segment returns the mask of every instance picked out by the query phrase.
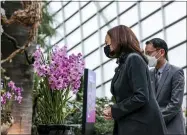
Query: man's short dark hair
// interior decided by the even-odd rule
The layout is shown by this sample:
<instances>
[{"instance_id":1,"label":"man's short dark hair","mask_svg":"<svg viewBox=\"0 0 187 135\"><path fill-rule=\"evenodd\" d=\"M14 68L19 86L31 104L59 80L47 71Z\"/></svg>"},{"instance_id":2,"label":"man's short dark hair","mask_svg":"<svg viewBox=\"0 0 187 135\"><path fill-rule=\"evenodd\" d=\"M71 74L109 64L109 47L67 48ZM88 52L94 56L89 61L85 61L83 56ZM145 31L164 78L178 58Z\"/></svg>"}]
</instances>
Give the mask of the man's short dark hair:
<instances>
[{"instance_id":1,"label":"man's short dark hair","mask_svg":"<svg viewBox=\"0 0 187 135\"><path fill-rule=\"evenodd\" d=\"M154 48L159 49L164 49L165 51L165 56L167 60L168 48L167 43L162 39L158 38L154 38L148 41L146 41L146 45L151 44L152 44Z\"/></svg>"}]
</instances>

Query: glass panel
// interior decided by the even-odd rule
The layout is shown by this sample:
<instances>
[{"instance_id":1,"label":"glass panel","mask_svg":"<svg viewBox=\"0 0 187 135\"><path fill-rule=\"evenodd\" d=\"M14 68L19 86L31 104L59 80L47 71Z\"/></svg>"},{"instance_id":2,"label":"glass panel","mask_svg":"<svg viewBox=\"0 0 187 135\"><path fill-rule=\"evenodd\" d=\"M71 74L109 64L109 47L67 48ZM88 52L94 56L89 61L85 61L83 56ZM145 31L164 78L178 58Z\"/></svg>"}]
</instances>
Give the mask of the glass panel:
<instances>
[{"instance_id":1,"label":"glass panel","mask_svg":"<svg viewBox=\"0 0 187 135\"><path fill-rule=\"evenodd\" d=\"M105 37L107 33L107 31L110 29L108 28L110 27L106 26L102 28L101 31L101 42L104 43L105 43Z\"/></svg>"},{"instance_id":2,"label":"glass panel","mask_svg":"<svg viewBox=\"0 0 187 135\"><path fill-rule=\"evenodd\" d=\"M166 28L167 39L167 43L169 48L173 46L174 45L175 45L185 40L186 40L186 19L183 20L172 26L167 29Z\"/></svg>"},{"instance_id":3,"label":"glass panel","mask_svg":"<svg viewBox=\"0 0 187 135\"><path fill-rule=\"evenodd\" d=\"M89 53L98 47L99 47L99 37L98 32L96 33L90 37L86 40L84 42L84 49L85 55Z\"/></svg>"},{"instance_id":4,"label":"glass panel","mask_svg":"<svg viewBox=\"0 0 187 135\"><path fill-rule=\"evenodd\" d=\"M163 32L161 32L151 37L143 42L143 48L145 48L145 44L147 40L148 41L154 38L159 38L164 39L164 35Z\"/></svg>"},{"instance_id":5,"label":"glass panel","mask_svg":"<svg viewBox=\"0 0 187 135\"><path fill-rule=\"evenodd\" d=\"M65 23L66 27L66 32L68 33L75 29L76 27L80 25L80 16L78 12L77 14L74 14L76 15L71 18Z\"/></svg>"},{"instance_id":6,"label":"glass panel","mask_svg":"<svg viewBox=\"0 0 187 135\"><path fill-rule=\"evenodd\" d=\"M100 85L102 83L101 76L101 68L97 68L94 72L96 73L96 86Z\"/></svg>"},{"instance_id":7,"label":"glass panel","mask_svg":"<svg viewBox=\"0 0 187 135\"><path fill-rule=\"evenodd\" d=\"M61 26L57 29L56 30L56 35L55 35L50 38L50 42L52 46L53 45L58 42L58 41L64 37L64 33L63 26Z\"/></svg>"},{"instance_id":8,"label":"glass panel","mask_svg":"<svg viewBox=\"0 0 187 135\"><path fill-rule=\"evenodd\" d=\"M103 14L99 14L100 20L100 27L104 26L107 22L106 18Z\"/></svg>"},{"instance_id":9,"label":"glass panel","mask_svg":"<svg viewBox=\"0 0 187 135\"><path fill-rule=\"evenodd\" d=\"M103 11L100 13L104 15L105 18L106 16L106 20L109 21L115 17L117 16L117 11L116 7L117 7L115 2L113 3L103 10ZM102 16L101 15L101 17L102 17Z\"/></svg>"},{"instance_id":10,"label":"glass panel","mask_svg":"<svg viewBox=\"0 0 187 135\"><path fill-rule=\"evenodd\" d=\"M120 24L125 25L129 27L136 23L137 21L138 23L138 15L137 6L134 7L125 13L120 16Z\"/></svg>"},{"instance_id":11,"label":"glass panel","mask_svg":"<svg viewBox=\"0 0 187 135\"><path fill-rule=\"evenodd\" d=\"M62 24L60 27L56 29L57 33L56 31L56 35L58 35L62 37L64 37L64 26Z\"/></svg>"},{"instance_id":12,"label":"glass panel","mask_svg":"<svg viewBox=\"0 0 187 135\"><path fill-rule=\"evenodd\" d=\"M96 97L98 98L102 98L106 95L104 95L104 90L100 87L96 89Z\"/></svg>"},{"instance_id":13,"label":"glass panel","mask_svg":"<svg viewBox=\"0 0 187 135\"><path fill-rule=\"evenodd\" d=\"M174 1L172 0L163 0L164 5L170 2L170 1Z\"/></svg>"},{"instance_id":14,"label":"glass panel","mask_svg":"<svg viewBox=\"0 0 187 135\"><path fill-rule=\"evenodd\" d=\"M170 63L176 66L181 67L182 67L187 65L186 60L187 62L186 56L186 52L187 54L186 49L187 51L186 44L182 44L184 45L178 46L178 47L173 49L168 52L169 60Z\"/></svg>"},{"instance_id":15,"label":"glass panel","mask_svg":"<svg viewBox=\"0 0 187 135\"><path fill-rule=\"evenodd\" d=\"M186 4L183 2L174 2L172 3L165 8L165 15L166 25L168 25L182 17L186 15ZM173 12L176 10L177 8L177 12Z\"/></svg>"},{"instance_id":16,"label":"glass panel","mask_svg":"<svg viewBox=\"0 0 187 135\"><path fill-rule=\"evenodd\" d=\"M48 11L52 14L53 14L61 8L62 8L62 4L61 1L51 1L49 5L48 6Z\"/></svg>"},{"instance_id":17,"label":"glass panel","mask_svg":"<svg viewBox=\"0 0 187 135\"><path fill-rule=\"evenodd\" d=\"M74 48L67 53L70 54L76 54L76 56L79 52L80 53L82 54L82 47L80 43L79 45Z\"/></svg>"},{"instance_id":18,"label":"glass panel","mask_svg":"<svg viewBox=\"0 0 187 135\"><path fill-rule=\"evenodd\" d=\"M187 82L187 68L185 68L184 71L185 82ZM187 83L185 83L185 92L187 92ZM186 100L185 99L185 101L186 101Z\"/></svg>"},{"instance_id":19,"label":"glass panel","mask_svg":"<svg viewBox=\"0 0 187 135\"><path fill-rule=\"evenodd\" d=\"M70 1L62 1L63 3L63 5L65 5Z\"/></svg>"},{"instance_id":20,"label":"glass panel","mask_svg":"<svg viewBox=\"0 0 187 135\"><path fill-rule=\"evenodd\" d=\"M66 40L63 40L59 42L58 45L59 47L63 47L65 44L66 46L65 41Z\"/></svg>"},{"instance_id":21,"label":"glass panel","mask_svg":"<svg viewBox=\"0 0 187 135\"><path fill-rule=\"evenodd\" d=\"M187 84L186 81L187 82L186 78L187 80L186 76L187 77L186 69L184 69L185 83L184 92L185 94L187 91ZM186 109L186 107L187 95L185 96L184 97L182 107L184 109ZM186 118L185 116L185 120L186 122Z\"/></svg>"},{"instance_id":22,"label":"glass panel","mask_svg":"<svg viewBox=\"0 0 187 135\"><path fill-rule=\"evenodd\" d=\"M97 16L94 17L85 24L83 25L83 29L84 35L83 33L84 37L84 38L91 34L92 33L96 30L98 29L98 27Z\"/></svg>"},{"instance_id":23,"label":"glass panel","mask_svg":"<svg viewBox=\"0 0 187 135\"><path fill-rule=\"evenodd\" d=\"M152 2L141 2L140 4L141 14L141 18L144 18L145 17L156 10L161 7L161 2L154 2L150 1Z\"/></svg>"},{"instance_id":24,"label":"glass panel","mask_svg":"<svg viewBox=\"0 0 187 135\"><path fill-rule=\"evenodd\" d=\"M134 33L140 42L140 40L139 27L138 25L135 26L131 28L131 29Z\"/></svg>"},{"instance_id":25,"label":"glass panel","mask_svg":"<svg viewBox=\"0 0 187 135\"><path fill-rule=\"evenodd\" d=\"M100 4L99 5L101 9L105 6L110 3L110 1L106 1L102 0L101 2L96 2Z\"/></svg>"},{"instance_id":26,"label":"glass panel","mask_svg":"<svg viewBox=\"0 0 187 135\"><path fill-rule=\"evenodd\" d=\"M118 22L116 18L115 20L110 23L109 25L111 28L117 26L118 26Z\"/></svg>"},{"instance_id":27,"label":"glass panel","mask_svg":"<svg viewBox=\"0 0 187 135\"><path fill-rule=\"evenodd\" d=\"M118 2L119 4L119 12L121 13L127 9L135 3L136 2L129 2L131 1L124 2L126 1L122 1Z\"/></svg>"},{"instance_id":28,"label":"glass panel","mask_svg":"<svg viewBox=\"0 0 187 135\"><path fill-rule=\"evenodd\" d=\"M98 50L94 52L85 58L85 62L86 68L91 69L91 70L97 67L100 63L100 59L99 50Z\"/></svg>"},{"instance_id":29,"label":"glass panel","mask_svg":"<svg viewBox=\"0 0 187 135\"><path fill-rule=\"evenodd\" d=\"M81 7L82 7L88 3L88 1L80 1Z\"/></svg>"},{"instance_id":30,"label":"glass panel","mask_svg":"<svg viewBox=\"0 0 187 135\"><path fill-rule=\"evenodd\" d=\"M62 11L60 11L54 16L53 17L53 21L52 26L55 28L60 24L64 21L63 20Z\"/></svg>"},{"instance_id":31,"label":"glass panel","mask_svg":"<svg viewBox=\"0 0 187 135\"><path fill-rule=\"evenodd\" d=\"M111 88L111 81L109 82L104 85L105 87L105 95L106 97L111 99L112 95L110 90Z\"/></svg>"},{"instance_id":32,"label":"glass panel","mask_svg":"<svg viewBox=\"0 0 187 135\"><path fill-rule=\"evenodd\" d=\"M187 70L186 72L187 68L185 68L184 71L185 81L187 78ZM187 83L184 84L187 85ZM187 92L187 90L184 91ZM186 80L185 82L187 82ZM186 90L186 87L185 88Z\"/></svg>"},{"instance_id":33,"label":"glass panel","mask_svg":"<svg viewBox=\"0 0 187 135\"><path fill-rule=\"evenodd\" d=\"M64 10L66 20L68 17L69 17L79 9L79 3L77 2L70 2L67 6L65 6Z\"/></svg>"},{"instance_id":34,"label":"glass panel","mask_svg":"<svg viewBox=\"0 0 187 135\"><path fill-rule=\"evenodd\" d=\"M67 44L69 50L71 48L79 42L81 41L81 39L80 28L78 29L71 34L67 37Z\"/></svg>"},{"instance_id":35,"label":"glass panel","mask_svg":"<svg viewBox=\"0 0 187 135\"><path fill-rule=\"evenodd\" d=\"M143 38L149 37L148 36L159 30L163 27L162 21L161 17L162 19L162 14L160 10L159 13L158 11L155 15L154 13L153 15L142 22L142 28L143 32L142 30Z\"/></svg>"},{"instance_id":36,"label":"glass panel","mask_svg":"<svg viewBox=\"0 0 187 135\"><path fill-rule=\"evenodd\" d=\"M115 71L116 66L117 68L116 59L114 59L110 61L103 66L104 74L104 82L110 80L108 79L112 79L112 76L113 78Z\"/></svg>"},{"instance_id":37,"label":"glass panel","mask_svg":"<svg viewBox=\"0 0 187 135\"><path fill-rule=\"evenodd\" d=\"M54 35L51 39L51 44L53 45L54 44L64 37L64 31L63 26L61 26L57 29L56 30L56 35Z\"/></svg>"},{"instance_id":38,"label":"glass panel","mask_svg":"<svg viewBox=\"0 0 187 135\"><path fill-rule=\"evenodd\" d=\"M85 7L81 10L82 16L82 21L84 22L85 21L95 13L97 12L97 9L94 3L92 2L90 3Z\"/></svg>"},{"instance_id":39,"label":"glass panel","mask_svg":"<svg viewBox=\"0 0 187 135\"><path fill-rule=\"evenodd\" d=\"M44 41L46 45L50 45L50 40L51 38L49 36L45 38Z\"/></svg>"},{"instance_id":40,"label":"glass panel","mask_svg":"<svg viewBox=\"0 0 187 135\"><path fill-rule=\"evenodd\" d=\"M114 20L105 26L104 28L108 30L113 27L117 26L118 24L118 22L116 18L115 20ZM102 19L104 18L100 16L101 18L100 17L101 23L102 25L100 26L103 26L107 23ZM107 33L104 33L104 37L105 35ZM102 29L103 29L103 28L102 27Z\"/></svg>"}]
</instances>

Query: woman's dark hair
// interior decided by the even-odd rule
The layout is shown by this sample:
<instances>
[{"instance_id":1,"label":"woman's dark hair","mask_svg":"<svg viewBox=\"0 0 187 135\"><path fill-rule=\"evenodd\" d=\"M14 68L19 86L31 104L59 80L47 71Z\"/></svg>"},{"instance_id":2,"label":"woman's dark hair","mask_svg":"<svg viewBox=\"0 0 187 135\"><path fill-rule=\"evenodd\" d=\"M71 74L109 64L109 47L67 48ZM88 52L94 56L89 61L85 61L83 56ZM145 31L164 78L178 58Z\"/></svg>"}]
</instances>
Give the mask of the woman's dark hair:
<instances>
[{"instance_id":1,"label":"woman's dark hair","mask_svg":"<svg viewBox=\"0 0 187 135\"><path fill-rule=\"evenodd\" d=\"M111 44L114 49L114 51L115 55L119 56L123 53L130 53L135 52L142 56L142 57L145 61L147 64L148 62L146 58L142 52L141 48L140 47L139 42L137 38L131 29L126 26L122 25L118 25L120 26L117 26L109 30L107 33L111 39Z\"/></svg>"}]
</instances>

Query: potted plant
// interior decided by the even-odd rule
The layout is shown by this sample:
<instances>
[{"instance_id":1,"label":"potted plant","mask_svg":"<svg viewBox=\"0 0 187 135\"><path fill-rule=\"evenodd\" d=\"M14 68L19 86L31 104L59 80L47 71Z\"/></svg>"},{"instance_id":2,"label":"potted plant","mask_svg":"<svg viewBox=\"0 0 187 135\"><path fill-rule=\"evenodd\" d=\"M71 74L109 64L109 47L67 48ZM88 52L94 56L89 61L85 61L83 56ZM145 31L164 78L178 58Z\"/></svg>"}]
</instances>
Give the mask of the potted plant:
<instances>
[{"instance_id":1,"label":"potted plant","mask_svg":"<svg viewBox=\"0 0 187 135\"><path fill-rule=\"evenodd\" d=\"M57 135L63 135L66 130L70 128L67 123L66 118L74 112L75 110L74 106L69 102L72 96L77 93L81 84L81 77L83 76L84 68L84 62L83 57L80 53L77 55L71 54L73 55L67 55L67 47L65 46L61 48L57 47L48 53L49 55L46 56L42 53L41 48L38 48L33 55L35 60L34 64L33 64L36 75L39 77L36 89L38 93L37 100L37 118L38 122L37 129L39 134L49 134L52 132L56 132L58 131Z\"/></svg>"},{"instance_id":2,"label":"potted plant","mask_svg":"<svg viewBox=\"0 0 187 135\"><path fill-rule=\"evenodd\" d=\"M8 129L11 127L14 122L14 121L13 117L11 113L13 101L15 101L19 103L20 104L21 104L22 98L22 89L20 87L16 87L14 82L9 80L11 79L10 78L5 76L3 76L3 78L1 80L1 135L6 135L8 133Z\"/></svg>"}]
</instances>

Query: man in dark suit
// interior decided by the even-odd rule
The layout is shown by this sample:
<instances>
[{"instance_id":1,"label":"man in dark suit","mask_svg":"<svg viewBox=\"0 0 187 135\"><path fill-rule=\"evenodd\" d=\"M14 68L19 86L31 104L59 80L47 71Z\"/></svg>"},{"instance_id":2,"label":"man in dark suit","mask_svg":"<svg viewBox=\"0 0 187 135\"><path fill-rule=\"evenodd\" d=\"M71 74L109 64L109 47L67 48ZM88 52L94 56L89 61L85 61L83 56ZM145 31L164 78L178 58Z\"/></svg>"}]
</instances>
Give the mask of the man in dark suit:
<instances>
[{"instance_id":1,"label":"man in dark suit","mask_svg":"<svg viewBox=\"0 0 187 135\"><path fill-rule=\"evenodd\" d=\"M165 41L161 39L157 38L155 38L148 41L146 43L145 54L146 54L149 61L149 66L155 68L150 69L151 81L153 89L155 93L156 98L159 105L168 130L168 134L183 135L185 134L185 130L184 119L182 111L182 106L184 91L184 84L185 86L184 77L184 73L182 69L173 65L169 64L167 60L168 47Z\"/></svg>"}]
</instances>

